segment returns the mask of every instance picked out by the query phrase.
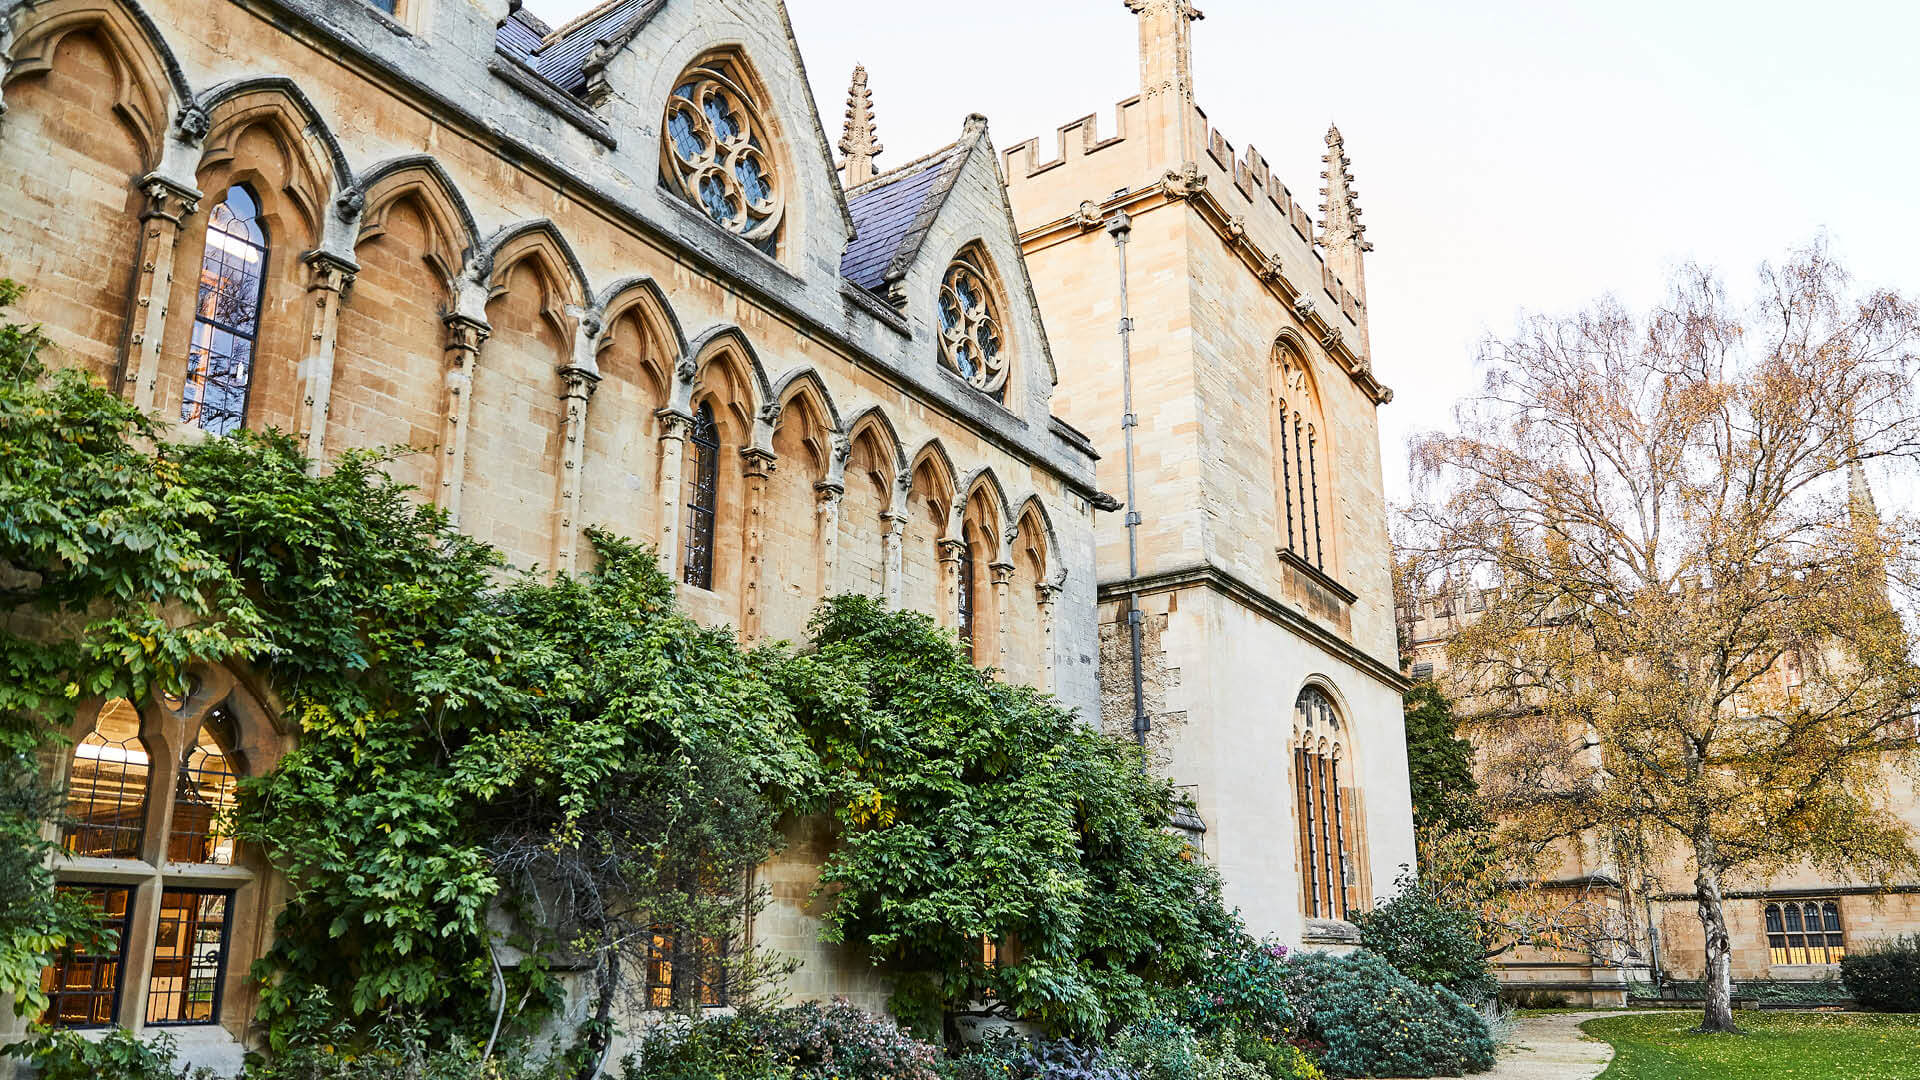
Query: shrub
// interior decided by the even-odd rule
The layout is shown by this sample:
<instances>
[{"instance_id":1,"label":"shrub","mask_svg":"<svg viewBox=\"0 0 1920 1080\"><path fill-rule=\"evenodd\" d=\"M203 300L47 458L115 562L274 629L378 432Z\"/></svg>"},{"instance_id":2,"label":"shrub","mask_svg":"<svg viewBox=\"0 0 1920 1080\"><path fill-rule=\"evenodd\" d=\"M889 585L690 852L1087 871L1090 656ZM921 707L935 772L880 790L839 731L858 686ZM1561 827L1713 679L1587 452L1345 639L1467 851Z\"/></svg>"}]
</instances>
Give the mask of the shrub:
<instances>
[{"instance_id":1,"label":"shrub","mask_svg":"<svg viewBox=\"0 0 1920 1080\"><path fill-rule=\"evenodd\" d=\"M953 1080L1141 1080L1133 1070L1096 1047L1084 1046L1065 1040L1029 1040L1010 1029L988 1033L978 1046L952 1059L949 1072Z\"/></svg>"},{"instance_id":2,"label":"shrub","mask_svg":"<svg viewBox=\"0 0 1920 1080\"><path fill-rule=\"evenodd\" d=\"M1179 1018L1199 1034L1210 1035L1235 1030L1281 1042L1297 1032L1297 1019L1286 990L1288 946L1272 942L1258 942L1237 930L1224 936L1207 958L1194 982L1187 988Z\"/></svg>"},{"instance_id":3,"label":"shrub","mask_svg":"<svg viewBox=\"0 0 1920 1080\"><path fill-rule=\"evenodd\" d=\"M37 1071L38 1080L96 1080L105 1076L121 1080L188 1080L188 1071L175 1068L175 1043L171 1036L163 1033L148 1044L124 1029L114 1028L95 1041L69 1030L56 1031L6 1047L5 1054L27 1059ZM193 1080L212 1080L211 1071L202 1070L192 1075Z\"/></svg>"},{"instance_id":4,"label":"shrub","mask_svg":"<svg viewBox=\"0 0 1920 1080\"><path fill-rule=\"evenodd\" d=\"M1325 1046L1321 1062L1329 1072L1345 1077L1413 1077L1458 1076L1491 1068L1495 1049L1485 1020L1458 995L1442 986L1425 987L1411 980L1378 955L1363 949L1343 956L1303 953L1289 963L1290 984L1309 1036Z\"/></svg>"},{"instance_id":5,"label":"shrub","mask_svg":"<svg viewBox=\"0 0 1920 1080\"><path fill-rule=\"evenodd\" d=\"M1468 999L1477 1001L1493 997L1498 989L1479 936L1480 924L1474 912L1442 900L1416 879L1404 875L1397 883L1398 896L1354 918L1361 932L1361 946L1381 956L1406 976L1423 985L1441 985Z\"/></svg>"},{"instance_id":6,"label":"shrub","mask_svg":"<svg viewBox=\"0 0 1920 1080\"><path fill-rule=\"evenodd\" d=\"M839 999L829 1005L810 1003L790 1008L667 1022L649 1032L638 1055L625 1066L625 1080L709 1080L720 1075L732 1080L940 1080L938 1049L906 1034L891 1020L864 1012Z\"/></svg>"},{"instance_id":7,"label":"shrub","mask_svg":"<svg viewBox=\"0 0 1920 1080\"><path fill-rule=\"evenodd\" d=\"M1841 980L1860 1007L1885 1012L1920 1012L1920 934L1909 934L1893 938L1850 953L1841 961Z\"/></svg>"}]
</instances>

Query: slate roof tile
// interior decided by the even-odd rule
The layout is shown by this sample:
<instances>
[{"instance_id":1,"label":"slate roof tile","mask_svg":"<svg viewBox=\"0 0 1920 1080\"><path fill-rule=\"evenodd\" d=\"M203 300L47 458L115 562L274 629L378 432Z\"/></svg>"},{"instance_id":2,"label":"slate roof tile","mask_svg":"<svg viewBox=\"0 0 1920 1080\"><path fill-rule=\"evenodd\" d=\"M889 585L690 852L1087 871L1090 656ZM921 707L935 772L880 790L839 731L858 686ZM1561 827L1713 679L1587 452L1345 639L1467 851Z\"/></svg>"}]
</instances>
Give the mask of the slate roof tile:
<instances>
[{"instance_id":1,"label":"slate roof tile","mask_svg":"<svg viewBox=\"0 0 1920 1080\"><path fill-rule=\"evenodd\" d=\"M848 204L857 233L842 257L841 276L873 292L884 291L887 271L905 244L918 241L914 234L923 214L933 209L965 157L958 143L876 179L849 193Z\"/></svg>"}]
</instances>

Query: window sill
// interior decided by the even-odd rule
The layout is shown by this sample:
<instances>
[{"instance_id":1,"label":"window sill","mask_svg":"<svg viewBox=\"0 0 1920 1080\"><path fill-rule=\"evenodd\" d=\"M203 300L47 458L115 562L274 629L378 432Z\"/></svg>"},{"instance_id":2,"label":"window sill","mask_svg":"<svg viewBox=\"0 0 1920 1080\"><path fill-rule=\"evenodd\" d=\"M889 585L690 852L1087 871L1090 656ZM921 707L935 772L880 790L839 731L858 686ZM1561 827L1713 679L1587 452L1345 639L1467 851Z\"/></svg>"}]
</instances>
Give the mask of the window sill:
<instances>
[{"instance_id":1,"label":"window sill","mask_svg":"<svg viewBox=\"0 0 1920 1080\"><path fill-rule=\"evenodd\" d=\"M57 856L53 869L60 880L78 883L137 884L149 881L161 872L153 864L140 859L117 859L87 856L78 856L62 853Z\"/></svg>"},{"instance_id":2,"label":"window sill","mask_svg":"<svg viewBox=\"0 0 1920 1080\"><path fill-rule=\"evenodd\" d=\"M1358 927L1346 920L1313 918L1308 917L1302 937L1302 945L1324 945L1357 946L1360 940L1360 933Z\"/></svg>"},{"instance_id":3,"label":"window sill","mask_svg":"<svg viewBox=\"0 0 1920 1080\"><path fill-rule=\"evenodd\" d=\"M1326 573L1287 548L1277 548L1276 553L1282 563L1292 569L1306 576L1317 585L1327 590L1350 606L1358 600L1357 594L1348 589Z\"/></svg>"}]
</instances>

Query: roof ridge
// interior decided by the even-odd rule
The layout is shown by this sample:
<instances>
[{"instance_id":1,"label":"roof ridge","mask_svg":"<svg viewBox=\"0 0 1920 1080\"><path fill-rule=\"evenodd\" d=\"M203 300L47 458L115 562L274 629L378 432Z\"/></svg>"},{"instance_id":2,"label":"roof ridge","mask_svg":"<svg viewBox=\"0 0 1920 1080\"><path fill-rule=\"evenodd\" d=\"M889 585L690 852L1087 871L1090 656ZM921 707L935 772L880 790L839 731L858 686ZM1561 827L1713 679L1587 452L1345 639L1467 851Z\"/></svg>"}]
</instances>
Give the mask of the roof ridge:
<instances>
[{"instance_id":1,"label":"roof ridge","mask_svg":"<svg viewBox=\"0 0 1920 1080\"><path fill-rule=\"evenodd\" d=\"M848 189L846 193L849 198L892 181L902 178L904 174L914 171L933 162L942 155L949 153L961 145L964 138L939 148L920 157L894 167L853 188Z\"/></svg>"},{"instance_id":2,"label":"roof ridge","mask_svg":"<svg viewBox=\"0 0 1920 1080\"><path fill-rule=\"evenodd\" d=\"M540 46L541 50L589 23L602 17L620 5L632 2L634 0L602 0L559 26L548 31L544 36Z\"/></svg>"}]
</instances>

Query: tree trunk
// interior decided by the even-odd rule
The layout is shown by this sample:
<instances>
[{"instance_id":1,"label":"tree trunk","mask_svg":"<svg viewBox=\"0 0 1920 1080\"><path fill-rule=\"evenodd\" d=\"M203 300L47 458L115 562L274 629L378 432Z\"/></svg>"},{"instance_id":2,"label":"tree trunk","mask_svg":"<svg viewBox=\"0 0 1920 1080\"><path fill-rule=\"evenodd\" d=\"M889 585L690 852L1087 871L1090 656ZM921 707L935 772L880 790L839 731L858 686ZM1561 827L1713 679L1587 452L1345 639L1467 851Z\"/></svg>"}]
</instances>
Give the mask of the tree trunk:
<instances>
[{"instance_id":1,"label":"tree trunk","mask_svg":"<svg viewBox=\"0 0 1920 1080\"><path fill-rule=\"evenodd\" d=\"M1697 870L1695 885L1697 909L1705 939L1704 1012L1699 1031L1705 1033L1736 1033L1740 1031L1733 1021L1731 998L1730 938L1724 912L1715 846L1710 836L1704 832L1695 836L1694 845Z\"/></svg>"}]
</instances>

